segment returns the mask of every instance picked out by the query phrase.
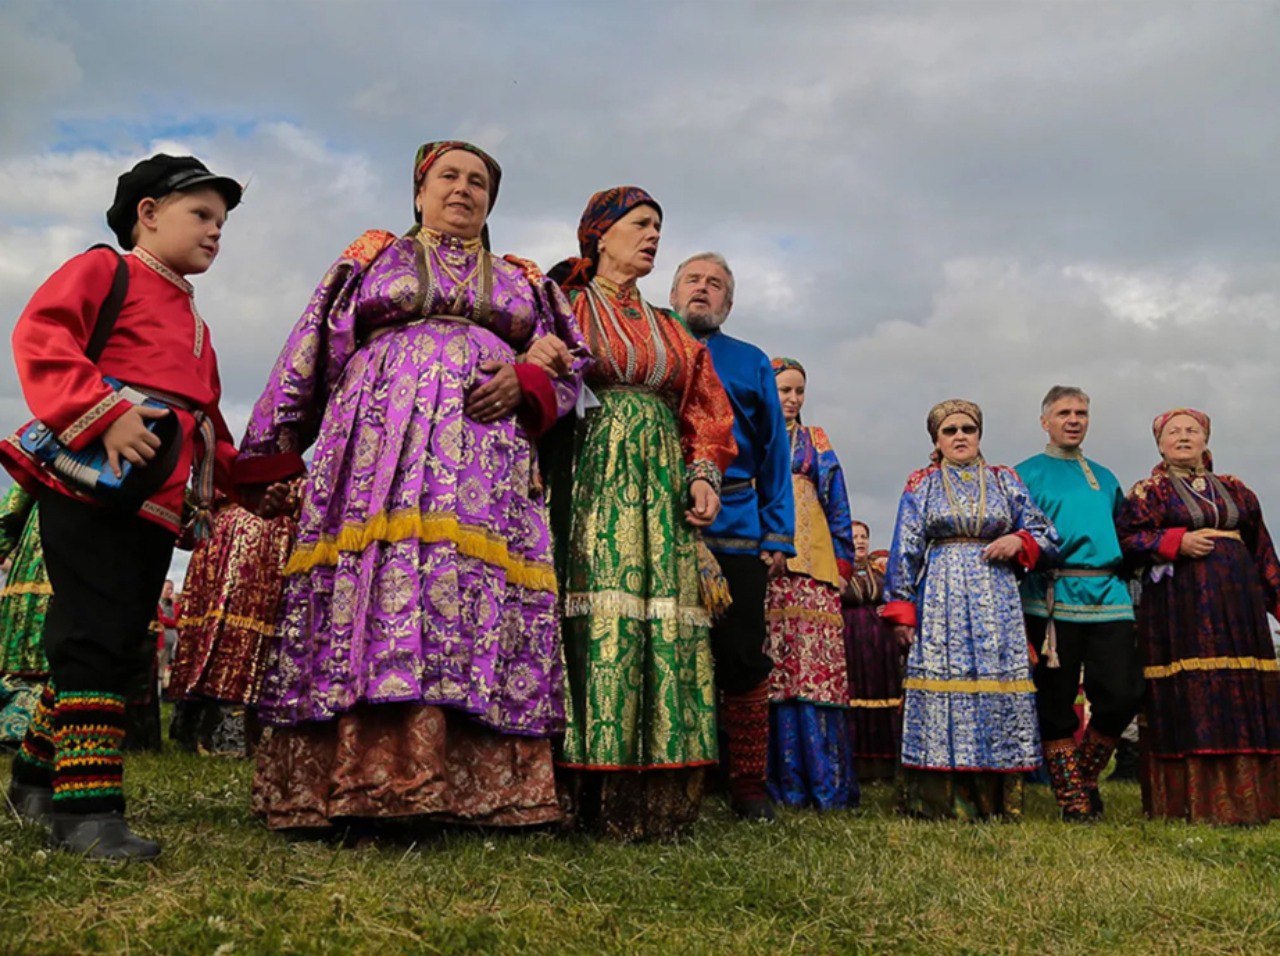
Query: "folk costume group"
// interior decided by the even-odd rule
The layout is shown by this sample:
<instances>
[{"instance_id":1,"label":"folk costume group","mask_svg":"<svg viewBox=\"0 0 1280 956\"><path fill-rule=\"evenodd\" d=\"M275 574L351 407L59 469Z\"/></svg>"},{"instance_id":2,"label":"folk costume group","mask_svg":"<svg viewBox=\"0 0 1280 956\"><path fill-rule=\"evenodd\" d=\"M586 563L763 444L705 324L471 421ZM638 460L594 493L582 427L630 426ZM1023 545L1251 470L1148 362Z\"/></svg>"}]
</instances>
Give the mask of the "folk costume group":
<instances>
[{"instance_id":1,"label":"folk costume group","mask_svg":"<svg viewBox=\"0 0 1280 956\"><path fill-rule=\"evenodd\" d=\"M494 158L468 142L428 142L413 161L413 227L405 234L365 232L331 265L284 345L237 450L221 418L216 358L187 277L209 268L242 188L191 157L155 156L121 176L108 220L127 256L99 247L70 260L34 294L13 335L19 377L34 416L74 455L101 446L111 469L173 467L139 508L106 505L13 437L0 444L0 458L18 482L0 508L0 543L13 560L0 601L4 717L24 726L8 796L20 816L49 825L54 846L109 859L151 859L161 849L125 823L122 746L127 696L177 536L194 544L170 680L177 737L194 750L255 753L251 807L272 829L352 833L423 821L521 827L556 823L622 840L673 839L689 833L717 776L739 817L768 822L775 806L857 807L859 780L898 776L902 811L937 818L1018 817L1026 775L1045 762L1064 819L1092 819L1103 812L1097 780L1146 694L1144 805L1152 816L1257 824L1280 815L1280 680L1266 616L1280 609L1280 566L1252 492L1211 468L1208 416L1180 408L1155 420L1161 465L1125 497L1110 471L1081 454L1090 403L1079 389L1054 387L1041 408L1049 446L1013 470L982 459L983 412L970 401L943 401L927 414L933 461L907 480L886 565L868 553L870 528L852 519L842 466L824 429L801 421L807 371L723 332L734 298L734 275L722 256L702 252L677 267L668 310L645 302L635 283L654 269L664 211L644 189L624 185L593 194L578 224L578 253L544 275L532 261L492 252L486 223L503 176ZM129 279L115 326L96 361L87 354L118 269ZM178 422L178 452L166 454L154 423L169 414ZM1082 739L1073 707L1081 677L1093 711ZM1142 580L1136 620L1128 578Z\"/></svg>"}]
</instances>

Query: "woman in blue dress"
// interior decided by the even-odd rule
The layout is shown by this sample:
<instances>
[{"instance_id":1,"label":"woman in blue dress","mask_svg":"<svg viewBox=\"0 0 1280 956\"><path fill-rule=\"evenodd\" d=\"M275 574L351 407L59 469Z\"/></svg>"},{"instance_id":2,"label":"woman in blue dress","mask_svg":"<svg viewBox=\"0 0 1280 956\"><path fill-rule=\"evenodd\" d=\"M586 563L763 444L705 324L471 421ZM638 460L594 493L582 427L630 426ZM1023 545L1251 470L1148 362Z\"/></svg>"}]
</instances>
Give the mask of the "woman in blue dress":
<instances>
[{"instance_id":1,"label":"woman in blue dress","mask_svg":"<svg viewBox=\"0 0 1280 956\"><path fill-rule=\"evenodd\" d=\"M981 456L982 412L974 403L951 399L933 407L926 422L935 446L931 466L911 474L901 498L887 572L885 616L909 652L904 690L902 810L910 815L967 819L1021 816L1023 774L1039 766L1041 755L1030 660L1014 567L1030 568L1056 554L1057 534L1012 468L990 465Z\"/></svg>"}]
</instances>

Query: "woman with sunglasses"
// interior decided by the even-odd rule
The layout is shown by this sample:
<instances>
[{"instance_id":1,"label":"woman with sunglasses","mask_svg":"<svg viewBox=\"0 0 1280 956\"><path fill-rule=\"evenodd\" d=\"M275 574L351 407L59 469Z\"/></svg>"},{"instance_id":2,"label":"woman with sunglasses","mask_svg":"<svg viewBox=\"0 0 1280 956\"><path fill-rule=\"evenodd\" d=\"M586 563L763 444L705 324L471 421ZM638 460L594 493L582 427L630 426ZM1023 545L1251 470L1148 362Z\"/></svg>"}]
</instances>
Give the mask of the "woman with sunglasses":
<instances>
[{"instance_id":1,"label":"woman with sunglasses","mask_svg":"<svg viewBox=\"0 0 1280 956\"><path fill-rule=\"evenodd\" d=\"M1038 767L1041 757L1031 669L1014 565L1027 569L1056 552L1058 535L1012 468L987 464L980 453L983 415L976 403L949 399L930 410L926 426L935 445L931 465L912 474L901 497L885 585L887 602L883 612L903 646L908 648L902 740L902 811L914 816L971 819L1021 816L1023 774Z\"/></svg>"}]
</instances>

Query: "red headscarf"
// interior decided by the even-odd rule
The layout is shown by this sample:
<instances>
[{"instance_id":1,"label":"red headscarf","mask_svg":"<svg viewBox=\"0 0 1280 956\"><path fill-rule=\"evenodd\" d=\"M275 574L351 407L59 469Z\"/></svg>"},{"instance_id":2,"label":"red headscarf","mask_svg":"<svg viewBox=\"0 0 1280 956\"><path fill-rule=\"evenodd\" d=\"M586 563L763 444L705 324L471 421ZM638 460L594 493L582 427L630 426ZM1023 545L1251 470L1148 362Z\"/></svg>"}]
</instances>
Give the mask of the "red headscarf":
<instances>
[{"instance_id":1,"label":"red headscarf","mask_svg":"<svg viewBox=\"0 0 1280 956\"><path fill-rule=\"evenodd\" d=\"M577 233L580 257L567 259L556 265L549 273L550 277L566 289L581 287L593 277L599 264L598 241L613 225L638 206L647 205L653 207L661 218L663 214L660 206L648 192L637 186L616 186L595 193L590 199L581 217Z\"/></svg>"}]
</instances>

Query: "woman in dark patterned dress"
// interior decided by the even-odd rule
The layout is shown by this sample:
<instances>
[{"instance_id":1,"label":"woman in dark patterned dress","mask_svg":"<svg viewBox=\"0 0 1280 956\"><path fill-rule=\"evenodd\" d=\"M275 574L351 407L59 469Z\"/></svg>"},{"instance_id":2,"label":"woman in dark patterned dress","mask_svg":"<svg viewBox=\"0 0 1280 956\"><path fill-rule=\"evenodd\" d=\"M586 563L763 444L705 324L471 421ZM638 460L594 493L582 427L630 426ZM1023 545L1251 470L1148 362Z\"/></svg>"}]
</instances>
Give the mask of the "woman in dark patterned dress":
<instances>
[{"instance_id":1,"label":"woman in dark patterned dress","mask_svg":"<svg viewBox=\"0 0 1280 956\"><path fill-rule=\"evenodd\" d=\"M1144 807L1149 816L1226 824L1259 824L1280 816L1280 675L1266 614L1280 612L1280 565L1255 495L1238 477L1214 474L1207 446L1211 422L1205 413L1183 407L1157 417L1152 427L1163 461L1130 491L1117 522L1125 556L1143 567L1142 596L1136 617L1147 685L1141 776Z\"/></svg>"}]
</instances>

